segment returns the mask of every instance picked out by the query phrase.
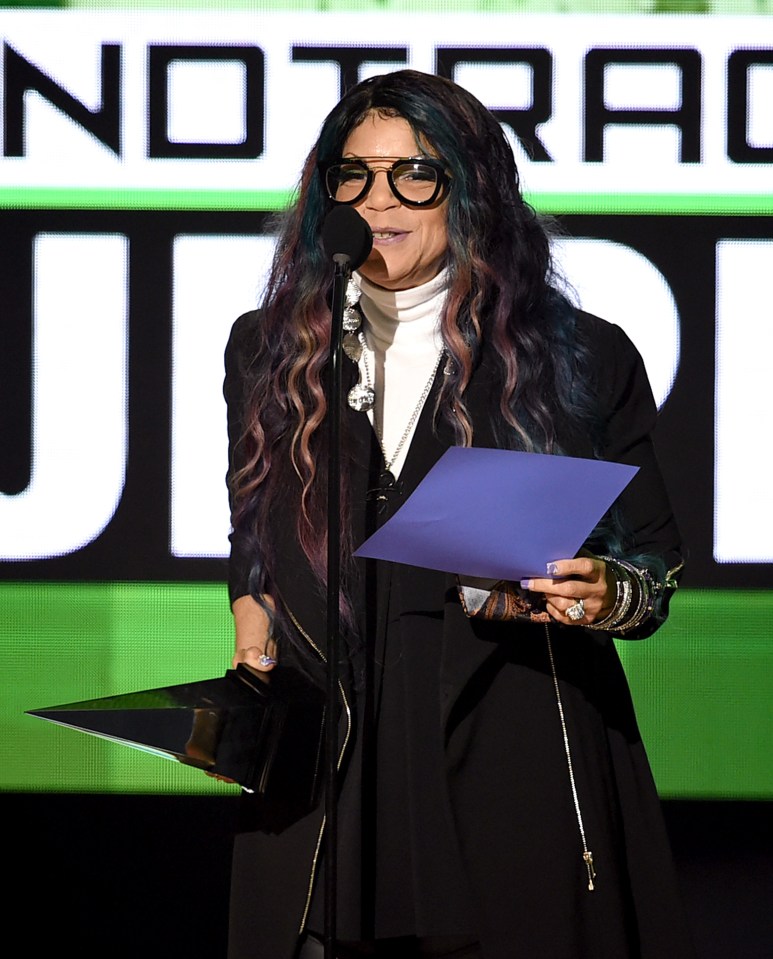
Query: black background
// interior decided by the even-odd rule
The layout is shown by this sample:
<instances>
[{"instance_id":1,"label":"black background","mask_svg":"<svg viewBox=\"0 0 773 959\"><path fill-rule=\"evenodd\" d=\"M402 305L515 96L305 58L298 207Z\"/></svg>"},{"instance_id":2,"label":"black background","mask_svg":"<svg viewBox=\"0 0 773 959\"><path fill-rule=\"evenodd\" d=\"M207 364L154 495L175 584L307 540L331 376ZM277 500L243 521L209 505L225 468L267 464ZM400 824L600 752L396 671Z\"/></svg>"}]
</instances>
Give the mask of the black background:
<instances>
[{"instance_id":1,"label":"black background","mask_svg":"<svg viewBox=\"0 0 773 959\"><path fill-rule=\"evenodd\" d=\"M37 959L65 952L90 959L226 959L231 834L236 825L236 797L196 797L15 795L0 797L4 823L17 835L5 873L12 880L5 898L6 930L15 929L20 941L13 953ZM663 804L688 918L692 928L699 959L772 959L773 948L773 803L678 802ZM256 942L255 959L273 959Z\"/></svg>"},{"instance_id":2,"label":"black background","mask_svg":"<svg viewBox=\"0 0 773 959\"><path fill-rule=\"evenodd\" d=\"M224 579L223 561L172 557L168 547L169 511L171 320L172 243L177 233L255 235L265 230L268 214L244 212L6 211L0 222L0 247L11 254L0 258L0 300L3 304L4 347L0 352L0 432L3 454L0 460L0 490L13 494L27 487L30 469L32 240L37 232L120 232L128 236L130 247L130 407L129 462L124 494L112 521L97 539L75 553L53 559L0 563L0 579L186 581ZM661 412L656 438L662 465L689 556L683 586L735 588L773 587L770 564L717 564L712 557L713 516L715 293L715 246L721 238L773 238L773 218L752 216L586 215L561 216L560 223L569 236L609 239L637 249L663 273L673 293L681 322L681 357L673 389Z\"/></svg>"}]
</instances>

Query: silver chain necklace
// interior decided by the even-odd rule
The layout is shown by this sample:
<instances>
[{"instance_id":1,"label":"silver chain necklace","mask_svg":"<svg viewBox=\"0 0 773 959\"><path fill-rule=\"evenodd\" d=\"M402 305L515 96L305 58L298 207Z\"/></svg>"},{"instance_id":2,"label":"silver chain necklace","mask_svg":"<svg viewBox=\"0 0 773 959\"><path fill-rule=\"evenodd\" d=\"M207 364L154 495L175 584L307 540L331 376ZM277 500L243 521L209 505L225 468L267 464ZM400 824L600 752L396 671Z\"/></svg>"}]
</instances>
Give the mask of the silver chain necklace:
<instances>
[{"instance_id":1,"label":"silver chain necklace","mask_svg":"<svg viewBox=\"0 0 773 959\"><path fill-rule=\"evenodd\" d=\"M382 432L374 422L374 430L378 439L385 465L384 473L391 473L392 467L396 461L415 424L429 394L442 358L444 350L440 350L433 366L432 371L413 410L403 433L391 457L387 455L384 445ZM358 337L365 377L365 390L368 394L372 394L375 401L375 394L368 364L367 353L368 349L363 330L359 329ZM368 408L372 407L373 403Z\"/></svg>"},{"instance_id":2,"label":"silver chain necklace","mask_svg":"<svg viewBox=\"0 0 773 959\"><path fill-rule=\"evenodd\" d=\"M347 398L348 404L354 411L366 413L373 409L375 402L375 391L368 364L367 344L362 326L362 315L359 309L360 290L354 282L350 281L346 295L346 302L343 320L343 351L350 360L359 366L362 359L362 365L358 381L349 391ZM374 421L374 429L385 465L380 474L377 487L369 491L369 498L374 497L380 511L386 508L389 494L398 489L397 481L391 470L413 429L430 392L445 350L440 349L434 366L395 450L390 458L387 454L384 445L382 432ZM449 356L443 373L450 375L453 371L453 365Z\"/></svg>"}]
</instances>

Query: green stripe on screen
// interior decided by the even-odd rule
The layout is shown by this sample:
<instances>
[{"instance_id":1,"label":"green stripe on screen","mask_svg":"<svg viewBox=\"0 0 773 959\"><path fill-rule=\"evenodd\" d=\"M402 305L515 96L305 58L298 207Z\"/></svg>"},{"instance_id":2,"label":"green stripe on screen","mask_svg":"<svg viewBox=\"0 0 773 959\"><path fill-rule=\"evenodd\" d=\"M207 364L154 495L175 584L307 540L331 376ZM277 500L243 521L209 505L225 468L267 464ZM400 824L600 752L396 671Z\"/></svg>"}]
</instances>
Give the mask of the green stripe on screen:
<instances>
[{"instance_id":1,"label":"green stripe on screen","mask_svg":"<svg viewBox=\"0 0 773 959\"><path fill-rule=\"evenodd\" d=\"M145 190L97 189L7 189L0 189L0 208L10 209L139 210L236 210L276 211L286 208L292 195L290 191Z\"/></svg>"},{"instance_id":2,"label":"green stripe on screen","mask_svg":"<svg viewBox=\"0 0 773 959\"><path fill-rule=\"evenodd\" d=\"M26 710L223 675L231 656L232 626L224 584L90 583L86 584L4 583L0 585L0 668L6 680L0 710L3 729L0 789L10 791L118 792L129 793L221 793L228 788L188 767L24 715ZM773 591L683 590L677 593L667 625L645 642L617 642L629 680L641 728L661 795L668 798L770 799L773 795L773 769L769 751L773 738L773 649L768 628L773 618Z\"/></svg>"},{"instance_id":3,"label":"green stripe on screen","mask_svg":"<svg viewBox=\"0 0 773 959\"><path fill-rule=\"evenodd\" d=\"M192 768L24 715L23 711L223 675L229 663L232 649L232 627L226 587L219 584L95 583L70 584L0 584L0 669L10 679L0 705L0 716L7 732L1 740L0 789L19 791L166 793L221 793L225 787Z\"/></svg>"},{"instance_id":4,"label":"green stripe on screen","mask_svg":"<svg viewBox=\"0 0 773 959\"><path fill-rule=\"evenodd\" d=\"M0 209L166 210L280 211L287 206L292 196L291 191L145 190L98 189L32 189L0 188ZM526 197L536 208L547 213L633 214L663 214L768 215L773 213L773 192L769 195L707 194L624 194L532 193Z\"/></svg>"},{"instance_id":5,"label":"green stripe on screen","mask_svg":"<svg viewBox=\"0 0 773 959\"><path fill-rule=\"evenodd\" d=\"M710 215L766 215L773 212L773 195L736 195L710 194L702 195L680 194L586 194L540 193L526 197L536 208L547 213L636 214L685 215L691 214Z\"/></svg>"},{"instance_id":6,"label":"green stripe on screen","mask_svg":"<svg viewBox=\"0 0 773 959\"><path fill-rule=\"evenodd\" d=\"M653 637L641 643L620 641L616 642L629 680L643 738L661 794L669 798L734 799L773 799L773 764L770 759L773 742L773 654L769 625L773 618L773 590L681 590L674 599L670 619Z\"/></svg>"},{"instance_id":7,"label":"green stripe on screen","mask_svg":"<svg viewBox=\"0 0 773 959\"><path fill-rule=\"evenodd\" d=\"M319 13L322 7L327 13L379 13L390 12L396 16L417 13L439 12L445 14L475 13L478 17L482 13L480 0L414 0L414 4L406 4L404 0L328 0L322 5L319 0L221 0L217 11L270 11L292 13L306 12ZM631 0L628 4L615 0L567 0L560 4L553 0L486 0L484 15L492 13L507 14L549 14L555 16L583 13L597 15L605 13L642 18L642 4ZM765 12L765 0L712 0L711 9L701 9L705 5L693 0L661 0L658 8L660 13L684 13L709 19L716 14L757 15ZM119 9L212 10L212 0L176 0L173 6L169 0L70 0L68 5L75 9ZM17 0L9 6L24 5L25 0Z\"/></svg>"}]
</instances>

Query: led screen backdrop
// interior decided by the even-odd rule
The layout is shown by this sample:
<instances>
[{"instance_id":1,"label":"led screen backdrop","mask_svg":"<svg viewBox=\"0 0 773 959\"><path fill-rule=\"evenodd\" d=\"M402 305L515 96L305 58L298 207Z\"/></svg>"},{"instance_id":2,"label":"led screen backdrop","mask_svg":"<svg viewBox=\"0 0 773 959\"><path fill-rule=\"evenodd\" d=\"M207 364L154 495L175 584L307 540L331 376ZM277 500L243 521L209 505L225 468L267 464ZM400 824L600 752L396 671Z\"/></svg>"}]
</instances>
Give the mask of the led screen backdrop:
<instances>
[{"instance_id":1,"label":"led screen backdrop","mask_svg":"<svg viewBox=\"0 0 773 959\"><path fill-rule=\"evenodd\" d=\"M773 652L773 502L769 358L773 350L773 312L766 286L773 264L773 38L770 3L586 3L567 13L559 3L374 3L236 3L110 7L107 3L61 9L0 7L2 144L0 155L0 423L0 655L4 676L2 789L209 792L223 788L191 770L24 717L23 710L221 674L230 660L230 624L224 580L228 530L222 352L231 322L256 303L272 250L272 217L286 205L322 119L349 84L374 73L409 66L451 77L474 92L496 113L515 149L526 194L538 209L558 219L557 259L582 306L623 326L642 351L661 411L658 444L690 558L669 624L645 644L619 644L663 796L761 798L773 795Z\"/></svg>"}]
</instances>

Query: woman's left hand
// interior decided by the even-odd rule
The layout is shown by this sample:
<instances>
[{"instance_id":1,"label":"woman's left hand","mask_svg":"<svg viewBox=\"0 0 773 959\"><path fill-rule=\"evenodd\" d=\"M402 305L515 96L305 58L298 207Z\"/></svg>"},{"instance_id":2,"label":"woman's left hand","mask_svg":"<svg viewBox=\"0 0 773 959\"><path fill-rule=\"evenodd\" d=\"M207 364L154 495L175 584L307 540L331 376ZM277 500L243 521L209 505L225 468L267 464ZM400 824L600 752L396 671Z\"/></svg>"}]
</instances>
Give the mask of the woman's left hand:
<instances>
[{"instance_id":1,"label":"woman's left hand","mask_svg":"<svg viewBox=\"0 0 773 959\"><path fill-rule=\"evenodd\" d=\"M565 625L586 626L610 614L616 599L616 584L614 576L610 574L606 562L588 552L573 559L565 559L548 564L546 577L520 581L522 588L543 594L547 601L546 610L553 619Z\"/></svg>"}]
</instances>

